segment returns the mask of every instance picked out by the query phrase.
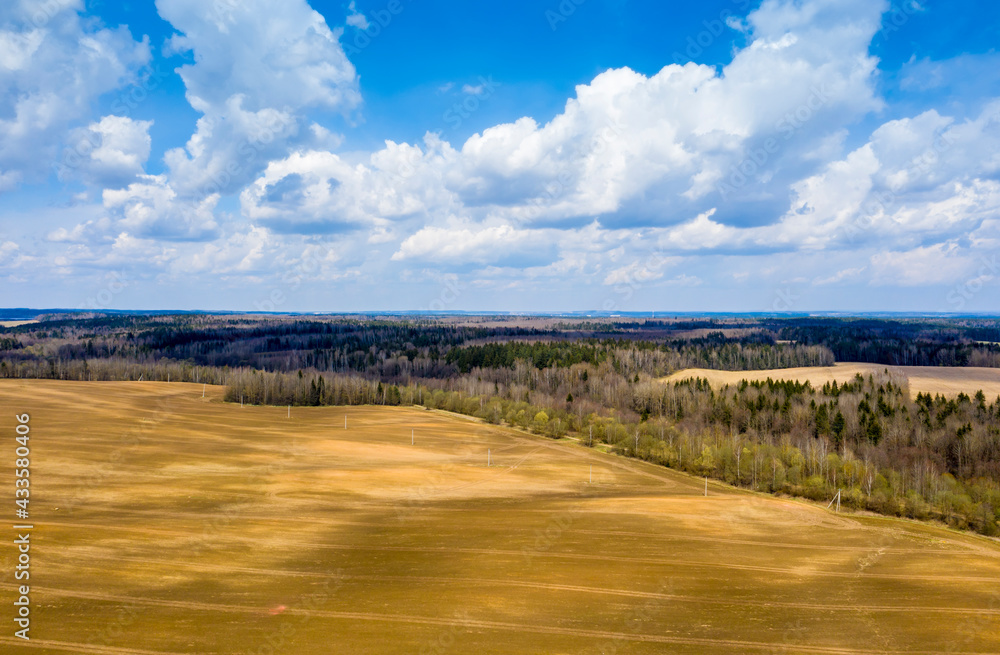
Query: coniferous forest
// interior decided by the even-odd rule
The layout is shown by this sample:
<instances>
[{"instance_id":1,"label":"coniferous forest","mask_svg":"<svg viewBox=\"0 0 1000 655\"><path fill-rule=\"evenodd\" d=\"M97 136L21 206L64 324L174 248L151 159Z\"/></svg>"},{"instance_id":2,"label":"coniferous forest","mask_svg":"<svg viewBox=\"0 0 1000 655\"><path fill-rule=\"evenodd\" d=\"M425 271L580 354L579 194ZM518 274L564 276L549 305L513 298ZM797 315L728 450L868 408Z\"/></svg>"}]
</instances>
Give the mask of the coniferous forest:
<instances>
[{"instance_id":1,"label":"coniferous forest","mask_svg":"<svg viewBox=\"0 0 1000 655\"><path fill-rule=\"evenodd\" d=\"M53 315L35 323L0 329L0 377L78 380L159 380L224 384L230 402L281 405L413 404L456 412L555 438L565 438L750 489L828 501L839 491L846 507L934 521L997 536L1000 516L1000 399L973 388L954 397L911 392L887 367L900 365L1000 367L1000 321L989 319L684 318L654 320L505 317L358 317L203 315L112 315ZM846 361L885 364L886 370L815 388L807 383L774 379L712 388L703 378L666 382L662 378L687 367L739 371L822 366Z\"/></svg>"}]
</instances>

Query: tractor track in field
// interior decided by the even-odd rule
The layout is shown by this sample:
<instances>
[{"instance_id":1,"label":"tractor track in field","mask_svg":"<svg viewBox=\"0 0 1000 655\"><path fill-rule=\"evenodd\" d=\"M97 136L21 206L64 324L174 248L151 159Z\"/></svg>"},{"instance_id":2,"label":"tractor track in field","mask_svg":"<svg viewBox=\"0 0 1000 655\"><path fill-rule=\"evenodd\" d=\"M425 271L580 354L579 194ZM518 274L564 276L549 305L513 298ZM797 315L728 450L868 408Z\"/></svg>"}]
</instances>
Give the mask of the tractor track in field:
<instances>
[{"instance_id":1,"label":"tractor track in field","mask_svg":"<svg viewBox=\"0 0 1000 655\"><path fill-rule=\"evenodd\" d=\"M802 544L692 535L676 536L663 534L628 531L579 529L568 527L563 532L612 537L626 536L658 541L677 542L693 541L698 542L766 547L773 549L792 549L855 553L868 552L872 544L859 544L855 546L838 546L823 544ZM385 522L346 520L325 520L312 517L306 519L270 516L251 515L235 512L231 514L200 514L201 519L223 519L232 521L237 517L242 521L278 522L301 523L306 520L313 525L323 525L331 527L350 526L384 528ZM142 525L130 526L80 522L58 521L35 521L35 525L57 527L72 527L99 531L112 530L161 534L167 536L191 539L192 530L164 528ZM974 552L963 553L957 550L926 548L900 548L888 547L883 549L886 554L897 555L984 555L1000 559L1000 553L986 550L982 553L972 545L960 545ZM167 519L181 518L191 520L191 514L176 512L161 512L149 511L142 514ZM572 510L585 515L589 510Z\"/></svg>"},{"instance_id":2,"label":"tractor track in field","mask_svg":"<svg viewBox=\"0 0 1000 655\"><path fill-rule=\"evenodd\" d=\"M639 591L504 579L476 578L456 578L440 576L406 576L351 574L340 574L333 576L324 573L285 571L237 567L224 567L225 571L262 574L267 575L282 573L291 577L308 577L322 579L334 577L341 583L354 581L371 582L395 582L406 583L415 582L450 585L489 585L615 596L638 599L647 599L696 604L726 606L750 606L764 608L773 608L861 613L875 612L925 614L946 614L1000 616L1000 609L966 608L930 606L833 604L745 599L716 599L690 595ZM82 594L91 594L94 600L118 601L123 600L139 602L164 600L147 597L123 597L95 592L85 592L36 586L35 589L56 595L75 596ZM0 588L16 589L16 585L0 584ZM207 570L212 565L204 565ZM81 568L99 568L95 567L76 567Z\"/></svg>"},{"instance_id":3,"label":"tractor track in field","mask_svg":"<svg viewBox=\"0 0 1000 655\"><path fill-rule=\"evenodd\" d=\"M618 641L740 648L744 649L837 655L862 655L870 651L836 646L814 646L743 640L674 636L519 623L504 621L464 618L445 618L392 613L343 611L287 608L282 613L287 615L346 620L357 620L491 630L527 632L537 634L604 639ZM38 591L67 597L107 602L128 603L196 611L247 613L265 616L268 608L246 605L220 604L170 600L42 588ZM34 640L36 647L84 647L78 652L115 655L176 655L172 653L125 648L74 644L67 642L45 642ZM933 655L941 651L881 650L882 655ZM0 643L21 641L6 637L0 639ZM975 653L965 655L988 655Z\"/></svg>"},{"instance_id":4,"label":"tractor track in field","mask_svg":"<svg viewBox=\"0 0 1000 655\"><path fill-rule=\"evenodd\" d=\"M29 640L24 640L12 637L0 637L0 644L11 644L25 648L46 649L89 655L191 655L187 653L178 653L170 651L154 651L124 647L107 646L81 643L50 640L33 638Z\"/></svg>"},{"instance_id":5,"label":"tractor track in field","mask_svg":"<svg viewBox=\"0 0 1000 655\"><path fill-rule=\"evenodd\" d=\"M613 556L602 556L573 553L536 552L527 546L522 550L475 548L357 545L309 543L299 543L298 546L347 552L354 551L403 552L436 554L441 553L482 555L518 558L557 559L619 562L633 564L649 564L702 569L744 571L755 573L778 574L791 577L822 577L844 579L857 579L857 572L808 570L801 567L790 568L728 563L711 563L687 560ZM865 572L864 577L873 579L906 581L917 580L932 582L958 582L995 584L995 577L958 576L939 576L877 573ZM120 561L164 564L162 560L127 556L115 554L107 557ZM186 567L211 566L191 562L174 562L170 565ZM256 569L263 573L281 574L281 570ZM226 566L218 570L227 570ZM300 575L308 572L295 573Z\"/></svg>"}]
</instances>

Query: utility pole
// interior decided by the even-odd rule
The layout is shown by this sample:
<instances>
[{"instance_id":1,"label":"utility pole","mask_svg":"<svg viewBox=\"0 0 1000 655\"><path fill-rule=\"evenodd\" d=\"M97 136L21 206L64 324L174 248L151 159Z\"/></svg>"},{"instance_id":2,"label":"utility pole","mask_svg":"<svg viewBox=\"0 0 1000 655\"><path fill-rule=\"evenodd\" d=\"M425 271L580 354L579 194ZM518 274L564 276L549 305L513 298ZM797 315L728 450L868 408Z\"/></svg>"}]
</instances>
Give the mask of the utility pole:
<instances>
[{"instance_id":1,"label":"utility pole","mask_svg":"<svg viewBox=\"0 0 1000 655\"><path fill-rule=\"evenodd\" d=\"M830 509L836 502L836 511L838 512L840 511L841 491L842 490L838 489L838 493L828 506L827 509Z\"/></svg>"}]
</instances>

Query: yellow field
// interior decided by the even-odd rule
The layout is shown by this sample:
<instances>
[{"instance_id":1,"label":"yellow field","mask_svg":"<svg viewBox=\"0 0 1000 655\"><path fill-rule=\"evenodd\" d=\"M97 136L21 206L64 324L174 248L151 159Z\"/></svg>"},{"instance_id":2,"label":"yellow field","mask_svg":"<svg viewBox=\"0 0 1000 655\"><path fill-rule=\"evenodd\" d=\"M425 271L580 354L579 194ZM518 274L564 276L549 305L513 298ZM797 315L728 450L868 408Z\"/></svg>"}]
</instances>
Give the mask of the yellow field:
<instances>
[{"instance_id":1,"label":"yellow field","mask_svg":"<svg viewBox=\"0 0 1000 655\"><path fill-rule=\"evenodd\" d=\"M88 383L0 380L1 428L9 460L0 467L0 488L8 490L7 517L13 517L14 413L31 414L32 641L16 641L9 617L0 637L0 653L204 654L457 653L1000 653L1000 546L986 539L893 519L839 515L808 504L739 492L698 480L664 469L419 408L291 408L242 407L221 402L222 389L174 383ZM5 616L12 617L14 549L9 524L1 551Z\"/></svg>"},{"instance_id":2,"label":"yellow field","mask_svg":"<svg viewBox=\"0 0 1000 655\"><path fill-rule=\"evenodd\" d=\"M685 369L663 379L670 382L699 377L707 379L712 386L734 385L745 379L749 381L784 380L809 381L814 388L818 388L829 382L836 381L840 384L852 380L858 372L865 376L887 370L893 375L907 379L912 396L921 393L941 394L945 396L955 396L963 392L971 395L982 389L988 398L1000 397L1000 368L894 366L860 363L839 363L830 367L809 367L752 371L724 371L704 369Z\"/></svg>"}]
</instances>

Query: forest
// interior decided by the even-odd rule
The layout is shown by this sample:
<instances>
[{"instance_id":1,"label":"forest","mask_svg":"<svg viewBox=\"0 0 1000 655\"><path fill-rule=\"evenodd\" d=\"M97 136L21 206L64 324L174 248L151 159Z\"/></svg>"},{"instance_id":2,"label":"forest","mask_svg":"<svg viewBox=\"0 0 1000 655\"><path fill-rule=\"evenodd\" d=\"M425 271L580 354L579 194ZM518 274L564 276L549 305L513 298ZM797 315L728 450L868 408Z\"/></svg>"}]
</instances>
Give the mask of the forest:
<instances>
[{"instance_id":1,"label":"forest","mask_svg":"<svg viewBox=\"0 0 1000 655\"><path fill-rule=\"evenodd\" d=\"M175 316L61 316L0 331L0 376L88 380L163 380L224 384L230 402L282 405L414 404L457 412L555 438L565 438L750 489L828 501L839 491L847 507L919 519L930 519L997 536L1000 511L1000 400L971 389L955 398L910 393L905 382L887 372L815 389L808 384L775 380L712 389L705 380L663 382L662 377L689 367L731 370L756 370L829 365L839 360L948 366L998 366L998 320L754 318L570 322L390 317L278 317L189 315Z\"/></svg>"}]
</instances>

